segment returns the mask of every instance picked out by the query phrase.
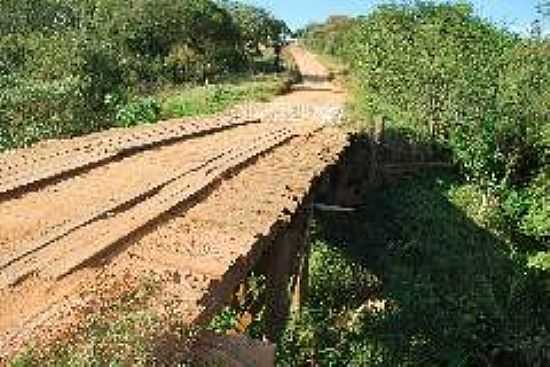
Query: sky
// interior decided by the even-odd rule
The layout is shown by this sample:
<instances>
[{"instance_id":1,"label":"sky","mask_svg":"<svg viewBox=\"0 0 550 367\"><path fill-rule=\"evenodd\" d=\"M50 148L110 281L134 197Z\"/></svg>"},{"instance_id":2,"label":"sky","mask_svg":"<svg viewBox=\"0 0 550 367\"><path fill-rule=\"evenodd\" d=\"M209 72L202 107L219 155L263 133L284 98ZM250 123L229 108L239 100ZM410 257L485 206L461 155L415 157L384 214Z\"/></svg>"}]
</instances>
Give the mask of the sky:
<instances>
[{"instance_id":1,"label":"sky","mask_svg":"<svg viewBox=\"0 0 550 367\"><path fill-rule=\"evenodd\" d=\"M243 0L243 1L264 7L272 11L276 16L285 20L293 30L312 22L321 22L330 15L353 15L366 14L375 6L384 2L383 0ZM507 27L513 31L520 33L528 32L530 26L537 16L536 9L537 0L471 0L479 15L496 23Z\"/></svg>"}]
</instances>

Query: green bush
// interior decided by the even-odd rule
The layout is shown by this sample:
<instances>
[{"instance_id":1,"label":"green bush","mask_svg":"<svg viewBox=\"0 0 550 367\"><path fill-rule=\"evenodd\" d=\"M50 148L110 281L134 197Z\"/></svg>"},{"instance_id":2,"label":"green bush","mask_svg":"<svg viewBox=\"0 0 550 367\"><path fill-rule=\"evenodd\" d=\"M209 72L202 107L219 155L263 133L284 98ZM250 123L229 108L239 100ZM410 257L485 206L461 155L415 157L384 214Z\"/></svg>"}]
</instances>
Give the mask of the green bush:
<instances>
[{"instance_id":1,"label":"green bush","mask_svg":"<svg viewBox=\"0 0 550 367\"><path fill-rule=\"evenodd\" d=\"M117 126L122 127L128 127L135 126L140 123L153 123L159 120L161 109L161 105L156 99L148 97L150 98L144 98L130 103L119 109L115 117Z\"/></svg>"},{"instance_id":2,"label":"green bush","mask_svg":"<svg viewBox=\"0 0 550 367\"><path fill-rule=\"evenodd\" d=\"M345 330L332 320L325 326L317 315L318 309L309 310L290 331L290 342L303 347L292 350L311 364L395 366L543 366L550 362L548 255L550 243L550 165L550 41L539 38L521 38L474 15L473 7L463 3L407 2L403 5L381 6L368 15L355 18L332 18L326 23L309 27L304 36L307 45L318 52L333 55L349 68L358 112L366 122L380 114L388 117L390 127L424 143L435 143L449 149L463 177L432 176L406 183L382 193L379 200L369 193L368 214L357 214L356 220L338 222L325 233L342 232L350 248L368 249L366 258L361 258L383 281L384 312L366 313L360 321ZM334 264L324 268L325 283L347 283L349 275L339 277ZM335 246L335 241L327 239L328 246ZM326 360L320 351L331 354ZM534 258L531 250L541 251Z\"/></svg>"},{"instance_id":3,"label":"green bush","mask_svg":"<svg viewBox=\"0 0 550 367\"><path fill-rule=\"evenodd\" d=\"M0 7L3 10L0 14L0 35L13 34L20 34L24 35L35 32L46 33L54 33L77 27L79 18L78 9L78 0L61 1L55 0L0 0Z\"/></svg>"},{"instance_id":4,"label":"green bush","mask_svg":"<svg viewBox=\"0 0 550 367\"><path fill-rule=\"evenodd\" d=\"M432 365L456 365L473 366L498 365L507 359L516 366L529 366L548 361L549 355L538 341L549 341L548 294L545 293L547 274L528 267L521 256L515 256L504 242L479 221L487 217L487 213L478 213L484 196L471 185L463 185L453 176L430 175L383 194L380 202L386 203L385 213L392 213L383 221L372 216L373 226L383 226L392 240L391 252L384 262L386 286L385 295L392 301L381 319L370 320L376 327L389 332L385 342L393 350L419 363L423 360L432 361Z\"/></svg>"},{"instance_id":5,"label":"green bush","mask_svg":"<svg viewBox=\"0 0 550 367\"><path fill-rule=\"evenodd\" d=\"M503 202L510 192L522 192L520 196L542 195L530 189L531 181L547 167L550 148L547 131L550 121L550 41L520 38L474 15L473 7L464 3L454 4L437 4L430 2L419 2L414 4L381 6L367 16L354 19L335 17L326 24L311 27L305 36L306 43L316 50L337 56L350 67L357 85L359 110L370 116L381 114L388 116L392 124L414 132L419 139L437 142L449 147L466 178L484 188L487 196ZM528 210L519 210L510 221L512 235L533 235L532 220L523 219ZM536 222L547 219L537 216Z\"/></svg>"},{"instance_id":6,"label":"green bush","mask_svg":"<svg viewBox=\"0 0 550 367\"><path fill-rule=\"evenodd\" d=\"M550 242L550 171L547 171L540 174L536 179L532 181L527 191L526 198L527 205L525 214L517 217L522 218L521 225L523 232L538 239L542 242L544 241L547 246Z\"/></svg>"},{"instance_id":7,"label":"green bush","mask_svg":"<svg viewBox=\"0 0 550 367\"><path fill-rule=\"evenodd\" d=\"M351 214L316 213L317 229L312 235L314 242L310 268L310 296L303 311L295 316L280 342L279 362L281 366L317 365L322 366L459 366L470 367L493 366L546 366L550 361L549 274L529 266L523 256L514 253L486 223L487 213L479 212L484 193L474 185L466 184L456 175L447 171L435 171L407 181L396 187L382 189L367 195L365 209Z\"/></svg>"},{"instance_id":8,"label":"green bush","mask_svg":"<svg viewBox=\"0 0 550 367\"><path fill-rule=\"evenodd\" d=\"M326 242L318 233L313 236L319 238L313 244L309 270L310 288L308 292L310 296L302 311L290 321L279 343L278 358L278 365L285 366L298 366L313 365L324 366L365 365L352 363L360 354L355 350L361 343L354 320L356 311L369 296L376 287L376 279L363 265L353 259L344 248L339 248L334 243Z\"/></svg>"},{"instance_id":9,"label":"green bush","mask_svg":"<svg viewBox=\"0 0 550 367\"><path fill-rule=\"evenodd\" d=\"M227 68L241 67L244 60L241 56L241 35L233 19L226 9L209 0L198 1L145 1L138 4L139 8L128 20L128 28L124 42L133 53L152 60L159 58L167 62L167 75L177 82L195 80L199 80L208 75L213 75Z\"/></svg>"},{"instance_id":10,"label":"green bush","mask_svg":"<svg viewBox=\"0 0 550 367\"><path fill-rule=\"evenodd\" d=\"M74 127L79 116L75 115L74 96L78 94L80 85L78 79L68 79L63 81L53 82L42 82L34 81L26 82L19 80L12 82L9 88L4 88L0 94L0 128L2 139L0 149L29 145L43 139L75 134Z\"/></svg>"},{"instance_id":11,"label":"green bush","mask_svg":"<svg viewBox=\"0 0 550 367\"><path fill-rule=\"evenodd\" d=\"M111 127L134 125L138 120L151 121L159 114L158 105L149 101L135 102L140 94L150 94L168 84L198 83L218 79L230 73L239 72L252 64L244 48L252 27L231 12L228 4L210 0L155 1L151 0L67 0L0 0L0 104L0 150L30 144L44 138L79 135ZM285 28L279 20L280 27L271 29L270 38L280 38ZM271 24L277 21L262 9L250 8L253 13L265 15ZM224 105L216 100L232 100L228 97L215 94L213 104ZM191 105L188 110L196 109Z\"/></svg>"},{"instance_id":12,"label":"green bush","mask_svg":"<svg viewBox=\"0 0 550 367\"><path fill-rule=\"evenodd\" d=\"M82 54L82 62L79 73L82 77L82 93L86 107L91 111L107 111L109 107L108 97L112 95L117 95L121 96L125 94L128 87L128 80L125 67L117 57L116 46L108 41L100 41L96 42L92 41L83 45Z\"/></svg>"},{"instance_id":13,"label":"green bush","mask_svg":"<svg viewBox=\"0 0 550 367\"><path fill-rule=\"evenodd\" d=\"M9 74L13 74L18 72L26 62L29 55L23 44L23 36L16 34L9 34L0 38L0 75L5 76Z\"/></svg>"},{"instance_id":14,"label":"green bush","mask_svg":"<svg viewBox=\"0 0 550 367\"><path fill-rule=\"evenodd\" d=\"M241 41L247 56L250 60L261 55L260 46L270 46L282 43L282 36L291 33L285 23L275 17L264 9L260 8L240 2L230 1L225 4L234 19L239 32L241 36Z\"/></svg>"}]
</instances>

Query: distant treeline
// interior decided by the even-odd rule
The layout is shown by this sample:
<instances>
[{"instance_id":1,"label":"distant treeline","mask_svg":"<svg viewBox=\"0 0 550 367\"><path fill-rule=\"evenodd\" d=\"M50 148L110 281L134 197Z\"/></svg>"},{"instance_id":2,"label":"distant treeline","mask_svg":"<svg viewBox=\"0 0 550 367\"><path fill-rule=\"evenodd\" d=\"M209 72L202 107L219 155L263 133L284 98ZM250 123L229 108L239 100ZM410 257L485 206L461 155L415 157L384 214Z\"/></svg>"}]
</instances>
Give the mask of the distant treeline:
<instances>
[{"instance_id":1,"label":"distant treeline","mask_svg":"<svg viewBox=\"0 0 550 367\"><path fill-rule=\"evenodd\" d=\"M44 138L77 135L110 127L117 108L141 90L160 85L198 82L249 69L262 46L268 47L276 45L288 31L286 25L263 9L230 1L193 0L0 0L0 150L32 143Z\"/></svg>"},{"instance_id":2,"label":"distant treeline","mask_svg":"<svg viewBox=\"0 0 550 367\"><path fill-rule=\"evenodd\" d=\"M354 18L334 17L324 24L312 25L303 32L304 42L320 53L336 56L348 66L356 81L357 93L357 107L364 116L384 115L405 135L447 147L467 179L483 188L487 194L487 205L498 208L499 213L495 219L501 229L507 231L517 245L528 248L549 249L550 239L550 42L537 32L529 37L521 37L476 16L468 4L442 5L421 2L414 5L393 5L380 7L367 16Z\"/></svg>"}]
</instances>

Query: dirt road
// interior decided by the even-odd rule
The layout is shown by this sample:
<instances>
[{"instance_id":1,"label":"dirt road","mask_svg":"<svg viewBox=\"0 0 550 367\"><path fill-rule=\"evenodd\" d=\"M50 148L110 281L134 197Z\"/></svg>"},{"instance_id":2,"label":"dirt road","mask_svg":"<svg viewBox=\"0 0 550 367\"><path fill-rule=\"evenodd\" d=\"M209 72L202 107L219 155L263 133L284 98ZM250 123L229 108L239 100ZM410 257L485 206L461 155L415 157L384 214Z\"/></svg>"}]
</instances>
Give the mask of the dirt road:
<instances>
[{"instance_id":1,"label":"dirt road","mask_svg":"<svg viewBox=\"0 0 550 367\"><path fill-rule=\"evenodd\" d=\"M75 328L86 314L138 286L144 275L154 278L161 291L155 307L169 304L191 324L207 321L251 267L263 248L259 248L259 239L273 236L283 228L308 192L312 183L327 166L335 162L347 143L344 132L333 126L341 116L345 95L326 81L327 72L311 56L297 47L292 51L303 75L315 75L315 81L295 86L293 91L268 103L243 106L214 118L172 121L131 129L110 131L72 140L46 142L32 148L0 154L0 330L0 363L31 340L52 340Z\"/></svg>"}]
</instances>

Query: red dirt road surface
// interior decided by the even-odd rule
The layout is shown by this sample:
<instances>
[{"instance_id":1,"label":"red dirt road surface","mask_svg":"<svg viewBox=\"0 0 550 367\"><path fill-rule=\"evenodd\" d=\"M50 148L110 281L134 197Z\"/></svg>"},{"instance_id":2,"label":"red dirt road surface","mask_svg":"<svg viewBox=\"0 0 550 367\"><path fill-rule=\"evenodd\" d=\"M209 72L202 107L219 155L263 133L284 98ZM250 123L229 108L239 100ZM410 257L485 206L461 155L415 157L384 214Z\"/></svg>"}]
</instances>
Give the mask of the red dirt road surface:
<instances>
[{"instance_id":1,"label":"red dirt road surface","mask_svg":"<svg viewBox=\"0 0 550 367\"><path fill-rule=\"evenodd\" d=\"M75 329L86 314L139 286L144 275L154 279L160 289L152 307L178 312L189 324L204 324L220 308L249 271L272 238L282 231L309 192L312 184L328 166L336 162L347 143L346 134L335 125L341 116L345 95L326 81L327 72L312 56L298 48L291 48L302 74L316 78L269 103L246 106L210 119L172 121L131 129L109 131L71 140L51 141L0 155L0 320L0 365L30 341L51 341Z\"/></svg>"}]
</instances>

